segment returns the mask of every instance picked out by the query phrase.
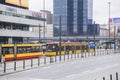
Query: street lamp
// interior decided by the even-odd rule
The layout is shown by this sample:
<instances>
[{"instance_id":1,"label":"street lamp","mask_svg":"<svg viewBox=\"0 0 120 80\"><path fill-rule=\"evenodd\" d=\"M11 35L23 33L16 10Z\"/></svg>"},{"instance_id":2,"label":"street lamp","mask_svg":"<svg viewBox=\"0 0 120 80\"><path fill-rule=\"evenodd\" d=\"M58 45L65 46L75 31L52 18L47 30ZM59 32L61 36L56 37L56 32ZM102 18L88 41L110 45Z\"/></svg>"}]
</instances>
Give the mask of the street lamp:
<instances>
[{"instance_id":1,"label":"street lamp","mask_svg":"<svg viewBox=\"0 0 120 80\"><path fill-rule=\"evenodd\" d=\"M110 40L110 10L111 2L108 2L109 8L109 16L108 21L109 33L109 42Z\"/></svg>"},{"instance_id":2,"label":"street lamp","mask_svg":"<svg viewBox=\"0 0 120 80\"><path fill-rule=\"evenodd\" d=\"M94 28L94 36L93 34L94 40L94 46L95 44L95 39L96 31L95 33L96 29L96 25L94 20L93 30ZM96 54L95 49L95 45L94 48L94 57Z\"/></svg>"},{"instance_id":3,"label":"street lamp","mask_svg":"<svg viewBox=\"0 0 120 80\"><path fill-rule=\"evenodd\" d=\"M60 58L59 58L61 62L61 14L59 17L59 50Z\"/></svg>"},{"instance_id":4,"label":"street lamp","mask_svg":"<svg viewBox=\"0 0 120 80\"><path fill-rule=\"evenodd\" d=\"M45 43L45 20L43 22L43 37ZM45 0L43 0L43 18L45 19Z\"/></svg>"},{"instance_id":5,"label":"street lamp","mask_svg":"<svg viewBox=\"0 0 120 80\"><path fill-rule=\"evenodd\" d=\"M40 27L42 26L39 24L39 44L40 42L41 34L40 30L41 31Z\"/></svg>"},{"instance_id":6,"label":"street lamp","mask_svg":"<svg viewBox=\"0 0 120 80\"><path fill-rule=\"evenodd\" d=\"M115 54L116 46L116 24L115 22L114 29L114 52Z\"/></svg>"}]
</instances>

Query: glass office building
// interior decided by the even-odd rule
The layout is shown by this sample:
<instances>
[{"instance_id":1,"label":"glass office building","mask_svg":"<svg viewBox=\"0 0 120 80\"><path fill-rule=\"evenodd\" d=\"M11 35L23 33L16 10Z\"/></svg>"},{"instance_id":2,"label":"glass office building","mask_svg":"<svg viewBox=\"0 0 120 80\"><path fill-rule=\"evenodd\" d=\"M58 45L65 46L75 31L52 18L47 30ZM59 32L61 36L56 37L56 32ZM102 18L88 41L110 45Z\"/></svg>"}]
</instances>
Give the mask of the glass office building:
<instances>
[{"instance_id":1,"label":"glass office building","mask_svg":"<svg viewBox=\"0 0 120 80\"><path fill-rule=\"evenodd\" d=\"M93 0L88 0L88 25L91 25L93 22Z\"/></svg>"},{"instance_id":2,"label":"glass office building","mask_svg":"<svg viewBox=\"0 0 120 80\"><path fill-rule=\"evenodd\" d=\"M89 3L88 5L88 0L61 0L63 1L59 0L53 0L54 2L54 6L53 4L54 10L54 20L53 18L54 22L53 20L54 32L54 36L59 36L59 26L60 20L59 20L60 18L59 17L61 16L61 35L64 36L82 36L87 35L87 31L88 19L89 21L88 16L91 16L89 15L88 14L88 10L89 8L87 7L91 5ZM90 9L92 10L92 5Z\"/></svg>"}]
</instances>

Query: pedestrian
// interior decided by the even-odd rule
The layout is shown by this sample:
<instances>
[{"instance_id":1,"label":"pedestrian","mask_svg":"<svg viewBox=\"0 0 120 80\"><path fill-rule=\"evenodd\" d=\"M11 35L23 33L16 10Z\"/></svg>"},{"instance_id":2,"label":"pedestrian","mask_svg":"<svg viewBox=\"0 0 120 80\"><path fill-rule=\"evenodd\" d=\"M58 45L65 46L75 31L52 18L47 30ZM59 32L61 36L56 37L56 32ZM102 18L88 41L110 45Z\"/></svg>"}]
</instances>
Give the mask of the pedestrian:
<instances>
[{"instance_id":1,"label":"pedestrian","mask_svg":"<svg viewBox=\"0 0 120 80\"><path fill-rule=\"evenodd\" d=\"M5 61L5 56L2 55L1 58L1 63L4 63Z\"/></svg>"}]
</instances>

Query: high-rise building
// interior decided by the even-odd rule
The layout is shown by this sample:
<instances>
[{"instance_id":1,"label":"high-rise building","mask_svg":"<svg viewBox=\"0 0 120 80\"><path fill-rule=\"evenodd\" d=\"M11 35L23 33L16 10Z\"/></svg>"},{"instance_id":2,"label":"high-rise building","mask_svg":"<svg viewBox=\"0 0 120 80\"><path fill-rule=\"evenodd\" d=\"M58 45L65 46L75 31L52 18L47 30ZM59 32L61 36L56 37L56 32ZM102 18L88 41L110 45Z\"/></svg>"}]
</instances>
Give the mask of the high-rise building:
<instances>
[{"instance_id":1,"label":"high-rise building","mask_svg":"<svg viewBox=\"0 0 120 80\"><path fill-rule=\"evenodd\" d=\"M54 13L53 11L54 15L53 23L54 29L54 36L59 36L59 29L60 25L59 27L60 19L59 21L61 15L61 35L64 36L82 36L87 35L87 31L88 21L90 18L92 21L92 2L93 4L92 0L88 1L90 0L61 0L63 1L59 0L54 0L54 11L53 9Z\"/></svg>"},{"instance_id":2,"label":"high-rise building","mask_svg":"<svg viewBox=\"0 0 120 80\"><path fill-rule=\"evenodd\" d=\"M0 0L0 3L3 4L4 4L5 1L4 0Z\"/></svg>"},{"instance_id":3,"label":"high-rise building","mask_svg":"<svg viewBox=\"0 0 120 80\"><path fill-rule=\"evenodd\" d=\"M100 25L98 24L89 24L88 27L87 31L88 29L87 34L89 36L99 36L100 34Z\"/></svg>"},{"instance_id":4,"label":"high-rise building","mask_svg":"<svg viewBox=\"0 0 120 80\"><path fill-rule=\"evenodd\" d=\"M88 24L92 24L93 22L93 0L88 0Z\"/></svg>"}]
</instances>

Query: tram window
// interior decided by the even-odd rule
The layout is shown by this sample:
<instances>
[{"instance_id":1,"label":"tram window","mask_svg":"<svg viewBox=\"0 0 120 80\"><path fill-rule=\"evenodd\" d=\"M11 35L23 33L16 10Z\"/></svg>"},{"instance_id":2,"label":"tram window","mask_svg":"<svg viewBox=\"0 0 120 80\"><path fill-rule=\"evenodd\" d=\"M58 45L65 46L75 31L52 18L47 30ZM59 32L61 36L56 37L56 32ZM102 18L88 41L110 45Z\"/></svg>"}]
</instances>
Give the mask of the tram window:
<instances>
[{"instance_id":1,"label":"tram window","mask_svg":"<svg viewBox=\"0 0 120 80\"><path fill-rule=\"evenodd\" d=\"M49 52L54 51L58 50L58 46L56 45L54 45L50 44L52 45L47 45L47 51L51 51Z\"/></svg>"},{"instance_id":2,"label":"tram window","mask_svg":"<svg viewBox=\"0 0 120 80\"><path fill-rule=\"evenodd\" d=\"M41 48L40 47L36 47L36 52L42 51L41 50Z\"/></svg>"},{"instance_id":3,"label":"tram window","mask_svg":"<svg viewBox=\"0 0 120 80\"><path fill-rule=\"evenodd\" d=\"M76 50L79 50L80 48L80 46L76 46Z\"/></svg>"},{"instance_id":4,"label":"tram window","mask_svg":"<svg viewBox=\"0 0 120 80\"><path fill-rule=\"evenodd\" d=\"M58 51L58 46L56 45L52 45L52 51Z\"/></svg>"},{"instance_id":5,"label":"tram window","mask_svg":"<svg viewBox=\"0 0 120 80\"><path fill-rule=\"evenodd\" d=\"M14 53L14 49L12 48L3 48L2 50L2 54L13 54Z\"/></svg>"},{"instance_id":6,"label":"tram window","mask_svg":"<svg viewBox=\"0 0 120 80\"><path fill-rule=\"evenodd\" d=\"M26 51L27 51L25 47L18 47L17 49L17 53L26 53Z\"/></svg>"},{"instance_id":7,"label":"tram window","mask_svg":"<svg viewBox=\"0 0 120 80\"><path fill-rule=\"evenodd\" d=\"M69 46L69 50L71 50L71 46Z\"/></svg>"},{"instance_id":8,"label":"tram window","mask_svg":"<svg viewBox=\"0 0 120 80\"><path fill-rule=\"evenodd\" d=\"M52 46L51 45L47 45L47 51L52 51Z\"/></svg>"},{"instance_id":9,"label":"tram window","mask_svg":"<svg viewBox=\"0 0 120 80\"><path fill-rule=\"evenodd\" d=\"M20 47L17 49L17 53L27 53L36 52L43 51L40 49L42 48L38 46L36 47L32 46L34 47Z\"/></svg>"},{"instance_id":10,"label":"tram window","mask_svg":"<svg viewBox=\"0 0 120 80\"><path fill-rule=\"evenodd\" d=\"M64 51L64 46L61 46L61 50Z\"/></svg>"},{"instance_id":11,"label":"tram window","mask_svg":"<svg viewBox=\"0 0 120 80\"><path fill-rule=\"evenodd\" d=\"M41 47L37 46L38 47L31 47L31 52L37 52L41 51Z\"/></svg>"},{"instance_id":12,"label":"tram window","mask_svg":"<svg viewBox=\"0 0 120 80\"><path fill-rule=\"evenodd\" d=\"M28 54L29 53L31 52L31 47L27 47L26 49Z\"/></svg>"},{"instance_id":13,"label":"tram window","mask_svg":"<svg viewBox=\"0 0 120 80\"><path fill-rule=\"evenodd\" d=\"M67 51L72 50L72 46L66 46L66 49Z\"/></svg>"}]
</instances>

